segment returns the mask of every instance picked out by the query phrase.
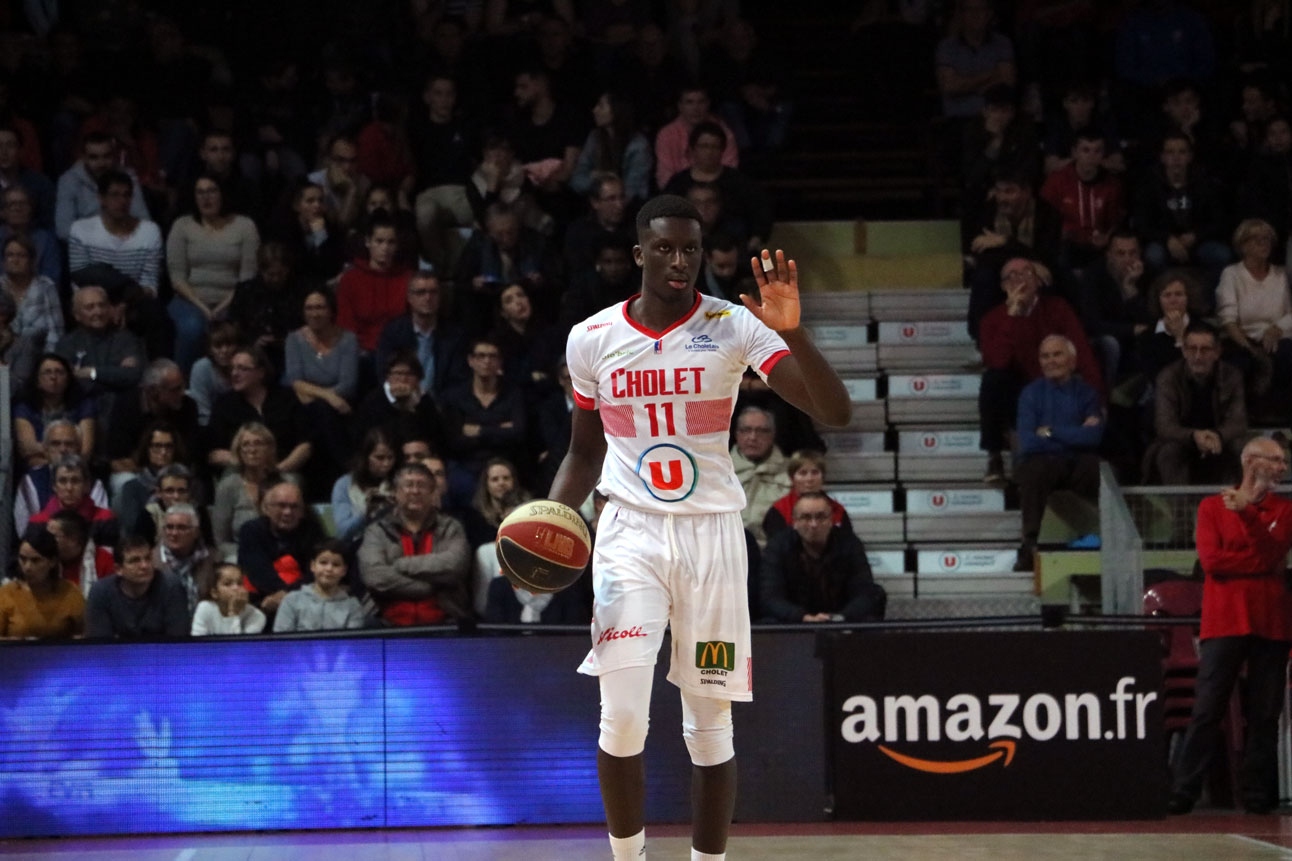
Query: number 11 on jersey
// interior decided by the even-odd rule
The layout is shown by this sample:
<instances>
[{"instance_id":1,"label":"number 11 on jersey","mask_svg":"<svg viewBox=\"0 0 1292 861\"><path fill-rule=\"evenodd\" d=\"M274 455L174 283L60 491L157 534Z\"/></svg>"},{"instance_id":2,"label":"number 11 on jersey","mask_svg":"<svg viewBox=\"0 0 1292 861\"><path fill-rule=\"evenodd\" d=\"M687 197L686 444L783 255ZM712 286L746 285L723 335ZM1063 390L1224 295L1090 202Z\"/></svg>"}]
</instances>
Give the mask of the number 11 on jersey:
<instances>
[{"instance_id":1,"label":"number 11 on jersey","mask_svg":"<svg viewBox=\"0 0 1292 861\"><path fill-rule=\"evenodd\" d=\"M660 421L662 416L664 426L663 435L676 436L676 431L674 419L674 404L670 401L660 403L648 403L644 405L650 422L650 436L655 437L661 436Z\"/></svg>"}]
</instances>

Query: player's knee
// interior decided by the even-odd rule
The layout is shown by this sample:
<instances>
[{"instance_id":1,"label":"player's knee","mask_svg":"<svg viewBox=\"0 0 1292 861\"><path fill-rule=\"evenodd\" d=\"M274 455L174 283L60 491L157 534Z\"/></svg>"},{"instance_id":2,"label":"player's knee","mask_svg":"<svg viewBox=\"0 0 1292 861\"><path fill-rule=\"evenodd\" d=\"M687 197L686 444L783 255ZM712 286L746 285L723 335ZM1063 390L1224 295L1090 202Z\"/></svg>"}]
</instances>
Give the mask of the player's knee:
<instances>
[{"instance_id":1,"label":"player's knee","mask_svg":"<svg viewBox=\"0 0 1292 861\"><path fill-rule=\"evenodd\" d=\"M601 711L599 747L608 754L618 757L634 756L643 753L649 726L649 704L617 705L609 704L603 701Z\"/></svg>"},{"instance_id":2,"label":"player's knee","mask_svg":"<svg viewBox=\"0 0 1292 861\"><path fill-rule=\"evenodd\" d=\"M722 764L735 757L731 706L729 701L711 699L683 693L683 736L693 764L704 767Z\"/></svg>"}]
</instances>

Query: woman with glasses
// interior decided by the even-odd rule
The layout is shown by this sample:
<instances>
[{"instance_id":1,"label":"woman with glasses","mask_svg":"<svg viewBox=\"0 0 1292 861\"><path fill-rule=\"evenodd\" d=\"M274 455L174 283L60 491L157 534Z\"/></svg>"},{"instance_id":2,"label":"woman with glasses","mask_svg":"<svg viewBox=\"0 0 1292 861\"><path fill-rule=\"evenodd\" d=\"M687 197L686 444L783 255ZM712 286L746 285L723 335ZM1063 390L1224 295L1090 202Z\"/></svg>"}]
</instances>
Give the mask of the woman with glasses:
<instances>
[{"instance_id":1,"label":"woman with glasses","mask_svg":"<svg viewBox=\"0 0 1292 861\"><path fill-rule=\"evenodd\" d=\"M213 536L223 558L235 558L237 551L237 535L243 524L260 516L264 491L283 480L279 470L275 437L265 425L252 421L240 427L233 438L231 448L231 469L216 485L211 512Z\"/></svg>"},{"instance_id":2,"label":"woman with glasses","mask_svg":"<svg viewBox=\"0 0 1292 861\"><path fill-rule=\"evenodd\" d=\"M185 439L166 421L153 421L147 426L137 444L133 457L139 468L134 477L123 486L113 506L123 534L140 534L138 524L147 504L156 494L161 474L172 465L189 463L189 455Z\"/></svg>"},{"instance_id":3,"label":"woman with glasses","mask_svg":"<svg viewBox=\"0 0 1292 861\"><path fill-rule=\"evenodd\" d=\"M41 442L45 426L56 419L66 419L76 425L81 441L79 454L84 457L91 457L94 451L97 420L96 404L93 398L82 396L80 387L73 384L73 371L69 361L56 353L46 353L38 359L35 370L23 392L14 402L13 411L14 433L19 457L27 469L47 464L47 457Z\"/></svg>"},{"instance_id":4,"label":"woman with glasses","mask_svg":"<svg viewBox=\"0 0 1292 861\"><path fill-rule=\"evenodd\" d=\"M24 235L14 235L3 242L3 273L0 277L0 289L11 297L17 310L10 325L15 335L30 337L41 351L52 351L64 331L64 320L55 282L36 272L36 249L32 242Z\"/></svg>"}]
</instances>

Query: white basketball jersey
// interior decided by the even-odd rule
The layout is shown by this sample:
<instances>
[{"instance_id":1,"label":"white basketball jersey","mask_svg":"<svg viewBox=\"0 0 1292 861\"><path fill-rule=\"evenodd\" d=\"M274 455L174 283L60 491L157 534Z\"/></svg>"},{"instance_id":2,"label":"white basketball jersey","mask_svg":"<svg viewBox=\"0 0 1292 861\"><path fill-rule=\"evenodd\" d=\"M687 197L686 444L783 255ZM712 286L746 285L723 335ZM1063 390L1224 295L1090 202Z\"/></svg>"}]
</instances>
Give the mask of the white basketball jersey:
<instances>
[{"instance_id":1,"label":"white basketball jersey","mask_svg":"<svg viewBox=\"0 0 1292 861\"><path fill-rule=\"evenodd\" d=\"M663 513L696 514L743 510L746 500L731 463L728 448L730 421L740 382L746 366L752 366L764 379L777 362L790 353L784 341L743 307L698 293L690 312L663 332L652 332L627 316L630 301L607 308L574 327L567 342L567 362L579 408L599 411L607 439L607 452L597 489L617 503L632 508Z\"/></svg>"}]
</instances>

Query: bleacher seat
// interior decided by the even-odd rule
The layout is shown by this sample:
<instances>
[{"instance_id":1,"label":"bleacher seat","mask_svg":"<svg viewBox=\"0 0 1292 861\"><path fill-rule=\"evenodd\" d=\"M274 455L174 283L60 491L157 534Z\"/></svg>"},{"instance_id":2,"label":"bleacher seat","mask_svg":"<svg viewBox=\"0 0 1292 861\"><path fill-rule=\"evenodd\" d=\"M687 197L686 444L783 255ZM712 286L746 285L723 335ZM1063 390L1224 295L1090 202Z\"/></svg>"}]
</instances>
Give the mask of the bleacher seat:
<instances>
[{"instance_id":1,"label":"bleacher seat","mask_svg":"<svg viewBox=\"0 0 1292 861\"><path fill-rule=\"evenodd\" d=\"M886 400L888 422L896 425L933 425L976 422L978 418L978 395L981 379L978 374L890 374L887 379L888 389Z\"/></svg>"}]
</instances>

